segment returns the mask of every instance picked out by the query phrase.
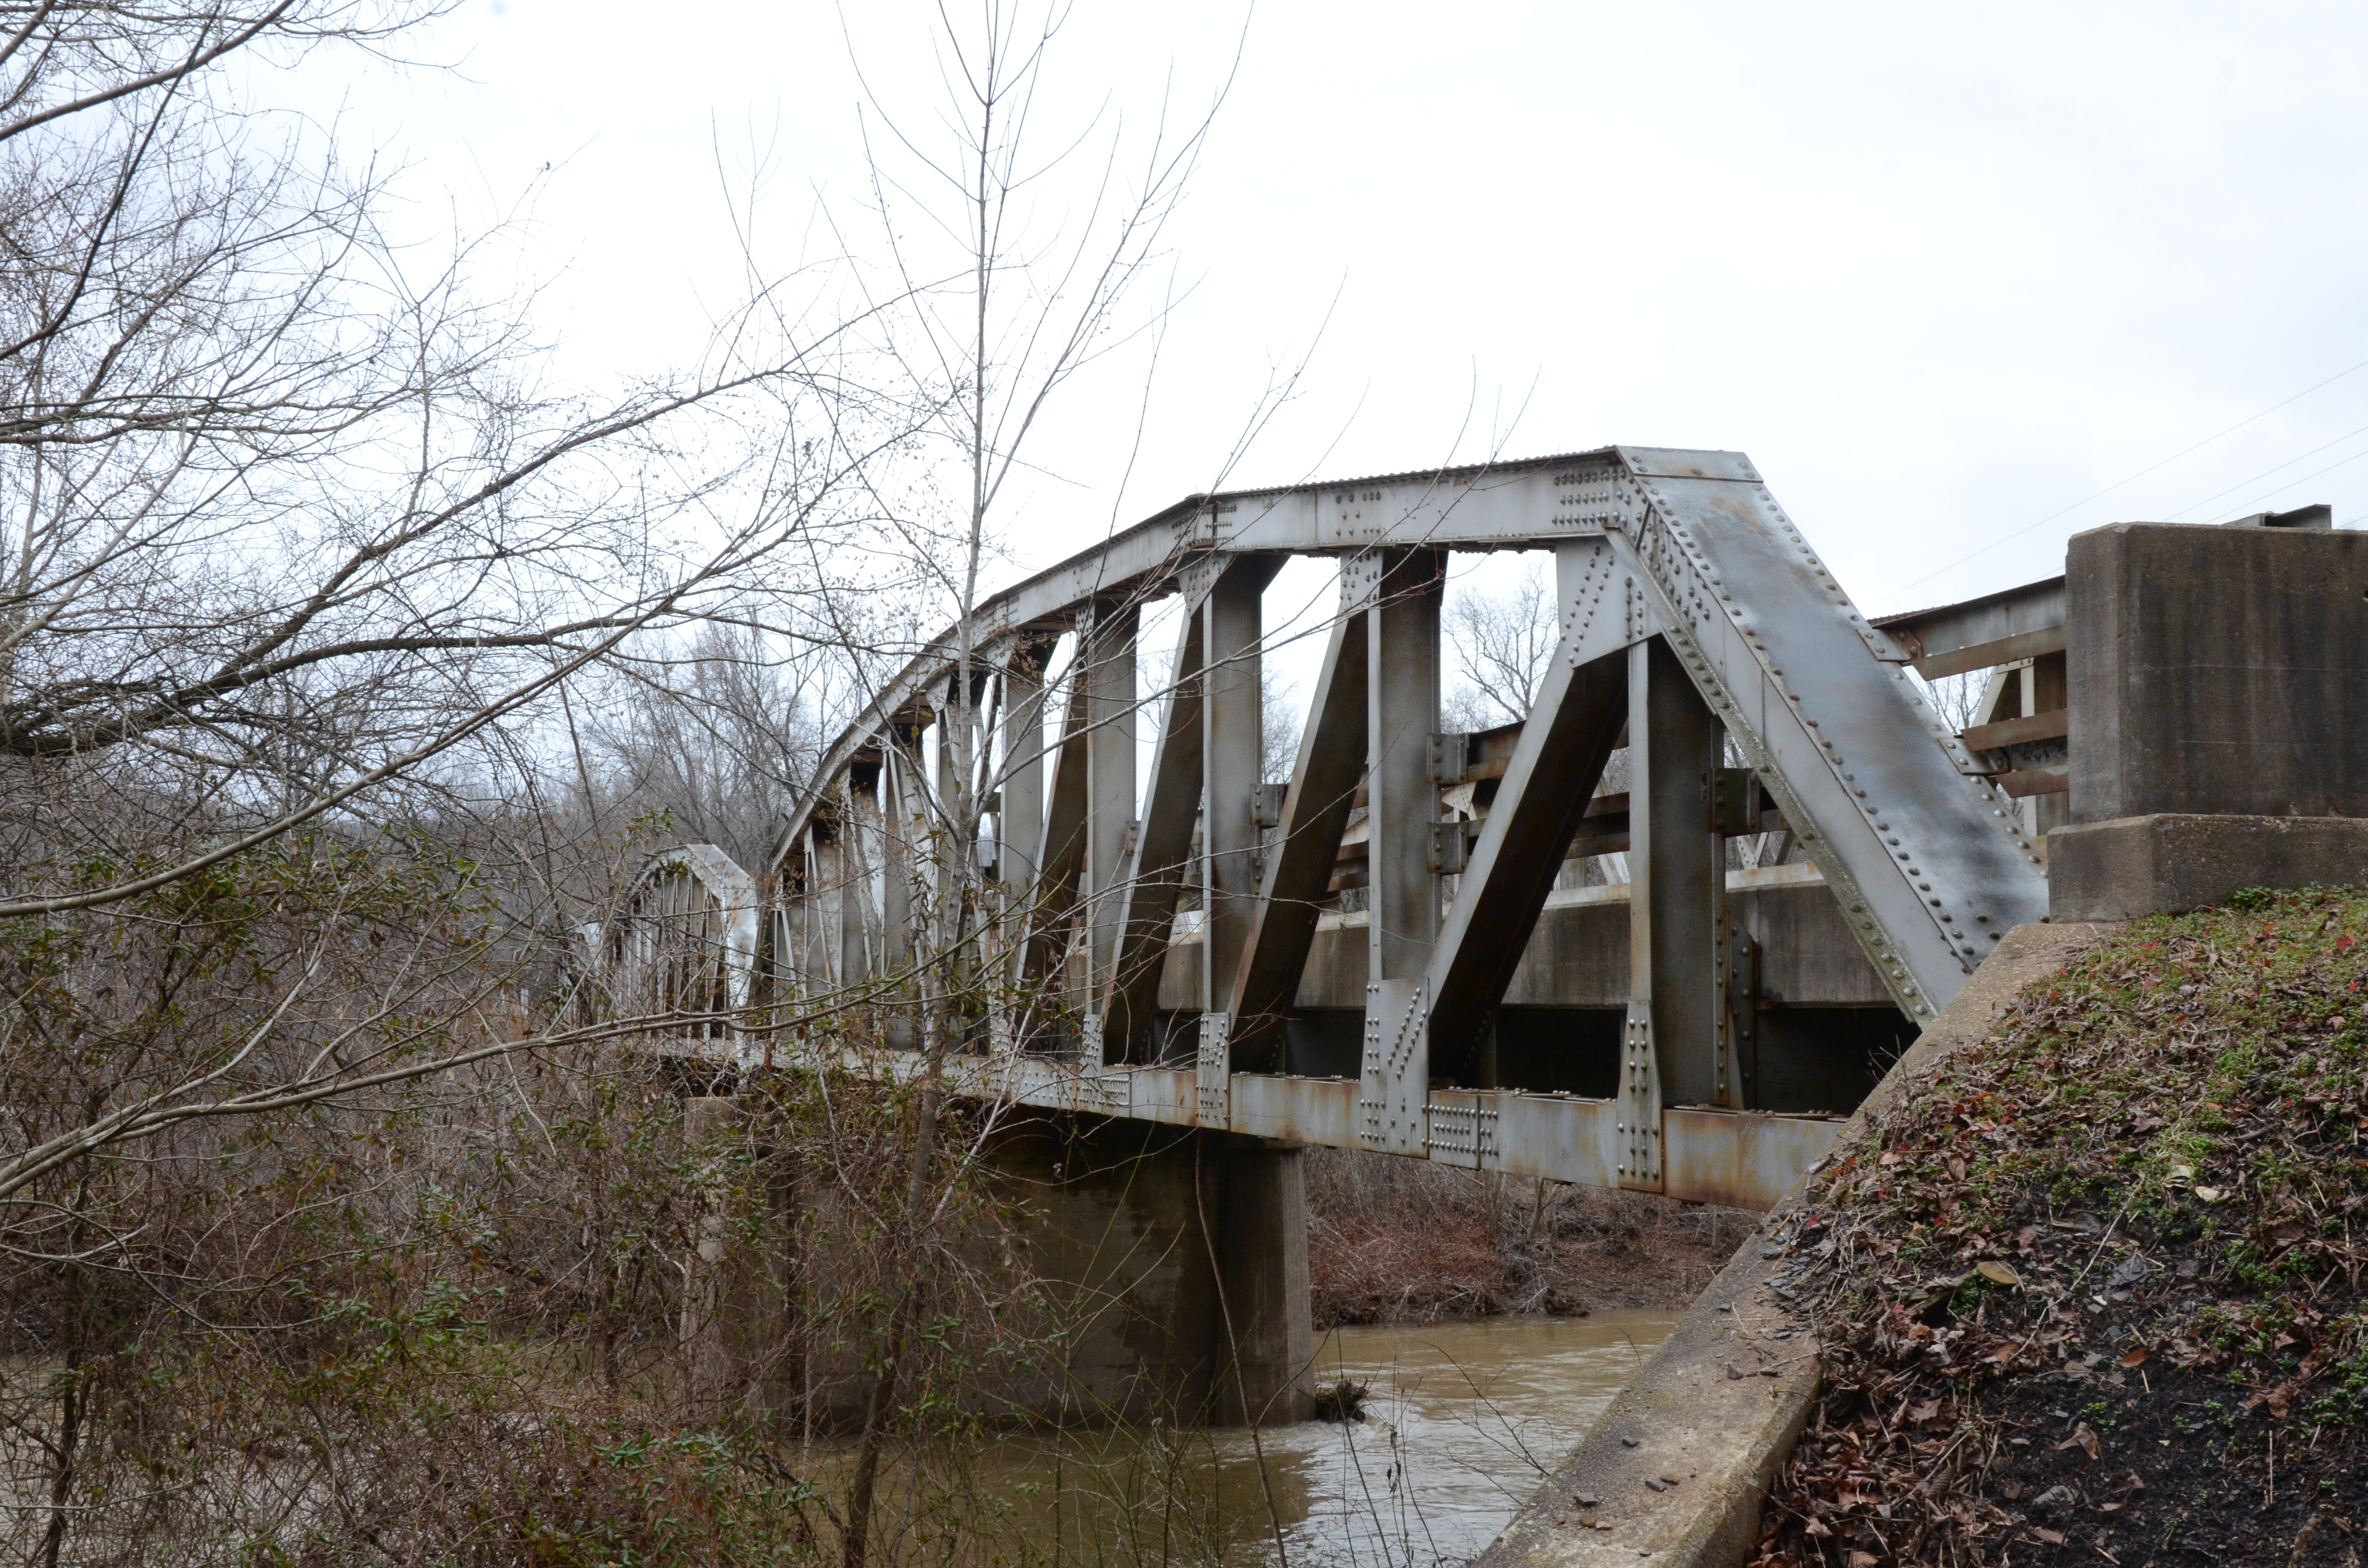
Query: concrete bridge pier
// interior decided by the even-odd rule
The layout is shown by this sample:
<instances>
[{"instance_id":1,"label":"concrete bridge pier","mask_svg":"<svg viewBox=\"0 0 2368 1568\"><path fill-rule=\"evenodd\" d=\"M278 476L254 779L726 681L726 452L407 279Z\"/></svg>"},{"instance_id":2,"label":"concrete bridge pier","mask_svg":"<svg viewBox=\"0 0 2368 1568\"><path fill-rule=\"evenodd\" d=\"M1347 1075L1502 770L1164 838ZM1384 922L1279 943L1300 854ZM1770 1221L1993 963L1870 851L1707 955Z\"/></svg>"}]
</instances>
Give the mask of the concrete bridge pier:
<instances>
[{"instance_id":1,"label":"concrete bridge pier","mask_svg":"<svg viewBox=\"0 0 2368 1568\"><path fill-rule=\"evenodd\" d=\"M1011 1202L1026 1261L1046 1286L1047 1320L1019 1326L1050 1347L1020 1366L981 1356L979 1382L963 1396L989 1421L1086 1423L1160 1419L1180 1426L1279 1425L1310 1416L1314 1387L1303 1147L1219 1132L1094 1116L1027 1110L991 1133L983 1158ZM690 1400L701 1411L738 1410L825 1431L860 1423L870 1386L848 1346L816 1349L811 1301L828 1297L831 1281L804 1274L829 1260L802 1256L802 1196L790 1174L757 1149L750 1170L720 1175L761 1184L751 1215L706 1221L682 1320ZM742 1122L734 1098L700 1096L684 1102L689 1141L727 1159ZM978 1236L984 1263L997 1243Z\"/></svg>"},{"instance_id":2,"label":"concrete bridge pier","mask_svg":"<svg viewBox=\"0 0 2368 1568\"><path fill-rule=\"evenodd\" d=\"M716 1211L702 1219L697 1248L698 1261L684 1299L680 1330L687 1355L685 1392L694 1411L703 1417L733 1408L784 1421L797 1415L806 1382L803 1337L798 1319L797 1189L787 1170L759 1150L741 1150L754 1156L746 1171L718 1172L719 1178L759 1184L746 1222ZM746 1133L740 1103L728 1096L700 1096L683 1101L685 1141L723 1157Z\"/></svg>"},{"instance_id":3,"label":"concrete bridge pier","mask_svg":"<svg viewBox=\"0 0 2368 1568\"><path fill-rule=\"evenodd\" d=\"M1163 1124L1055 1113L1032 1113L998 1131L987 1155L1026 1213L1022 1231L1035 1267L1052 1286L1064 1357L1033 1388L1013 1391L1028 1415L1074 1420L1140 1420L1155 1415L1185 1425L1278 1425L1312 1415L1314 1347L1308 1275L1303 1147Z\"/></svg>"}]
</instances>

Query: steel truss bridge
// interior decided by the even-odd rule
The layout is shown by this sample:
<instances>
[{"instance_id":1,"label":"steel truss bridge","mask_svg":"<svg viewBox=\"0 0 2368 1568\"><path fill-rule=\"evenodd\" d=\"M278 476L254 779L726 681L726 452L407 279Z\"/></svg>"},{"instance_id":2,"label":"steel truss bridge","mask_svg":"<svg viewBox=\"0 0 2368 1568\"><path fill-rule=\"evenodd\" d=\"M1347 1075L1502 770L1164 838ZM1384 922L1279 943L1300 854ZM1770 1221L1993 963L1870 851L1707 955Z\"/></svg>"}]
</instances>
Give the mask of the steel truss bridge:
<instances>
[{"instance_id":1,"label":"steel truss bridge","mask_svg":"<svg viewBox=\"0 0 2368 1568\"><path fill-rule=\"evenodd\" d=\"M2063 799L2062 580L1880 623L1861 616L1741 453L1621 447L1515 462L1192 497L994 597L910 661L830 748L760 880L697 845L654 859L609 948L679 1001L730 1007L858 995L912 968L932 804L959 785L981 792L984 927L968 960L1047 1006L997 1013L944 1067L960 1092L1039 1107L1431 1159L1477 1168L1766 1208L1824 1151L1848 1103L1790 1115L1755 1089L1757 946L1788 940L1781 927L1747 936L1736 910L1764 889L1806 890L1909 1037L1947 1003L2007 929L2047 915L2039 809ZM1452 551L1550 551L1560 642L1523 722L1475 735L1440 732L1441 593ZM1498 1048L1508 994L1548 914L1583 903L1592 960L1614 977L1588 1093L1522 1082ZM1262 593L1292 556L1337 560L1339 597L1288 786L1261 783ZM1305 1046L1316 969L1335 989L1361 983L1360 1029L1328 1057ZM1975 726L1959 733L1930 706L1908 666L1928 676L1991 671ZM1138 696L1145 607L1180 598L1178 643L1151 702ZM958 781L945 716L964 710L994 737ZM874 1067L909 1074L923 1058L891 1029ZM1154 723L1148 778L1139 777L1138 728ZM1607 767L1624 748L1625 790L1604 787Z\"/></svg>"}]
</instances>

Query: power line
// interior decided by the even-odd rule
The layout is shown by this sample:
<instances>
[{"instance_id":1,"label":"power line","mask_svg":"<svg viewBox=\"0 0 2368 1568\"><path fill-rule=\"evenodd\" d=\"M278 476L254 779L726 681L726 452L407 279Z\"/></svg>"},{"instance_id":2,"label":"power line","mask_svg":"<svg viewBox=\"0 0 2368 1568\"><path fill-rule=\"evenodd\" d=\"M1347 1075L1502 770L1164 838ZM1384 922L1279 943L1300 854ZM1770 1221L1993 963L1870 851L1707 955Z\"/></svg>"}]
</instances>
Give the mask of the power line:
<instances>
[{"instance_id":1,"label":"power line","mask_svg":"<svg viewBox=\"0 0 2368 1568\"><path fill-rule=\"evenodd\" d=\"M2248 506L2260 505L2267 500L2296 486L2368 456L2367 449L2264 493L2245 506Z\"/></svg>"},{"instance_id":2,"label":"power line","mask_svg":"<svg viewBox=\"0 0 2368 1568\"><path fill-rule=\"evenodd\" d=\"M2174 520L2187 513L2197 510L2226 495L2246 488L2259 481L2368 431L2368 426L2364 426L2296 456L2170 514L2165 520ZM2311 474L2280 486L2279 491L2305 482L2317 474Z\"/></svg>"},{"instance_id":3,"label":"power line","mask_svg":"<svg viewBox=\"0 0 2368 1568\"><path fill-rule=\"evenodd\" d=\"M2021 537L2100 498L2362 369L2368 369L2368 360L2363 360L2226 428L2009 534L2000 538L1917 579L1884 590L1876 597L1904 592L1952 572L1988 551Z\"/></svg>"}]
</instances>

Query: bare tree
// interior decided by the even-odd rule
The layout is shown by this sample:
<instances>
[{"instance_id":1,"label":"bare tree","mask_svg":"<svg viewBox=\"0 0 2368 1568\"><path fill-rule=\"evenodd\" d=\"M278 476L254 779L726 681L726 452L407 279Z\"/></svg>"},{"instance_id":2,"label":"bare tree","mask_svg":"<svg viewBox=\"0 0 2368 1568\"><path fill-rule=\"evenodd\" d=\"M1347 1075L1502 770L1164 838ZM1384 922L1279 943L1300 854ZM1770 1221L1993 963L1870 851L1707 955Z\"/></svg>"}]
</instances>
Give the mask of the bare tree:
<instances>
[{"instance_id":1,"label":"bare tree","mask_svg":"<svg viewBox=\"0 0 2368 1568\"><path fill-rule=\"evenodd\" d=\"M818 724L827 699L828 662L812 650L781 650L752 627L709 621L686 639L679 653L646 647L613 660L608 676L585 694L584 742L599 777L583 781L601 804L630 816L664 812L669 835L716 845L741 866L762 866L782 819L809 780L820 742Z\"/></svg>"},{"instance_id":2,"label":"bare tree","mask_svg":"<svg viewBox=\"0 0 2368 1568\"><path fill-rule=\"evenodd\" d=\"M910 416L856 392L833 330L774 332L753 314L723 323L706 363L605 397L549 388L525 314L472 300L472 241L426 269L380 222L385 187L369 165L351 172L336 148L248 111L205 67L237 50L383 45L425 7L288 3L247 7L23 6L0 56L11 120L0 125L0 225L11 255L0 283L0 801L15 877L0 915L85 907L154 887L358 799L530 707L570 675L638 634L683 624L768 578L785 546L859 526L872 506L856 475L910 428ZM37 892L23 873L138 821L184 839L200 821L211 847L105 886Z\"/></svg>"},{"instance_id":3,"label":"bare tree","mask_svg":"<svg viewBox=\"0 0 2368 1568\"><path fill-rule=\"evenodd\" d=\"M1304 720L1295 702L1297 685L1282 683L1270 666L1262 664L1260 702L1261 730L1261 782L1286 785L1294 770L1304 730Z\"/></svg>"},{"instance_id":4,"label":"bare tree","mask_svg":"<svg viewBox=\"0 0 2368 1568\"><path fill-rule=\"evenodd\" d=\"M1446 608L1444 631L1462 684L1450 697L1448 707L1462 722L1474 729L1523 721L1528 714L1536 687L1558 643L1560 629L1546 570L1529 562L1509 592L1494 596L1467 589L1452 599Z\"/></svg>"},{"instance_id":5,"label":"bare tree","mask_svg":"<svg viewBox=\"0 0 2368 1568\"><path fill-rule=\"evenodd\" d=\"M603 394L555 385L523 303L481 304L471 288L482 241L428 253L396 243L381 220L389 187L324 136L243 102L221 67L241 53L314 70L342 51L389 49L434 6L321 0L170 6L132 4L0 6L0 1249L15 1269L0 1315L30 1381L7 1373L8 1440L40 1450L34 1560L53 1565L99 1481L91 1366L139 1367L141 1328L119 1288L202 1317L237 1299L302 1320L280 1275L223 1286L208 1237L298 1235L312 1196L275 1220L222 1183L342 1162L475 1074L610 1049L650 1019L576 1020L570 939L629 837L568 810L537 756L564 744L552 696L604 659L665 653L712 612L813 591L813 564L879 517L876 464L914 429L908 389L854 375L850 336L749 311L723 321L703 362ZM746 740L752 770L797 767L795 713ZM726 710L762 702L707 660L703 677Z\"/></svg>"},{"instance_id":6,"label":"bare tree","mask_svg":"<svg viewBox=\"0 0 2368 1568\"><path fill-rule=\"evenodd\" d=\"M263 1554L324 1561L510 1562L592 1551L600 1561L772 1561L810 1556L840 1516L798 1472L782 1419L857 1397L865 1318L898 1287L898 1260L868 1244L907 1199L908 1095L822 1074L760 1075L740 1085L741 1121L706 1135L685 1125L678 1077L664 1070L665 1017L518 1038L545 1000L521 991L507 910L488 891L533 899L530 869L492 840L456 846L422 834L409 856L370 852L313 832L110 909L0 932L0 1067L11 1092L1 1099L0 1326L0 1551L17 1561L233 1563ZM715 1248L781 1240L770 1193L784 1167L809 1173L799 1235L826 1262L801 1278L814 1312L796 1340L801 1382L784 1388L781 1345L766 1377L793 1400L684 1403L698 1367L677 1332ZM927 1255L930 1295L973 1327L914 1348L914 1373L945 1386L972 1360L1026 1352L1037 1340L1010 1247ZM150 1095L137 1138L83 1140L90 1107L206 1069L212 1104ZM1000 1201L973 1172L956 1170L920 1195L940 1222L975 1239L997 1235ZM364 1071L305 1091L326 1062ZM503 824L515 843L538 825L517 812ZM430 1077L402 1071L422 1057L443 1062ZM685 1510L645 1508L652 1486Z\"/></svg>"},{"instance_id":7,"label":"bare tree","mask_svg":"<svg viewBox=\"0 0 2368 1568\"><path fill-rule=\"evenodd\" d=\"M865 118L871 202L898 295L913 306L896 315L889 350L938 411L934 433L951 456L957 499L941 513L901 520L916 561L929 562L954 628L949 674L934 699L935 739L913 774L925 787L927 881L918 885L923 1038L928 1063L914 1120L908 1176L916 1199L939 1164L940 1064L961 1020L961 963L992 918L980 866L981 813L999 781L986 676L971 618L980 597L981 573L997 544L1002 502L1056 398L1085 369L1132 335L1121 329L1120 307L1157 254L1209 131L1216 106L1178 133L1163 120L1133 144L1115 127L1089 126L1083 136L1042 133L1033 118L1067 8L987 1L968 23L945 11L939 45L949 102L934 116L899 114L867 86ZM874 1358L879 1369L855 1457L843 1559L848 1568L866 1563L878 1468L898 1418L905 1370L927 1304L913 1268ZM916 1200L904 1207L915 1221L890 1230L890 1246L916 1257L939 1246ZM1086 173L1075 208L1059 211L1041 192L1074 171Z\"/></svg>"},{"instance_id":8,"label":"bare tree","mask_svg":"<svg viewBox=\"0 0 2368 1568\"><path fill-rule=\"evenodd\" d=\"M947 158L958 266L897 253L864 311L813 330L755 307L723 322L704 362L603 398L554 386L523 311L477 303L468 243L427 267L384 231L381 181L295 131L280 141L208 70L242 49L389 48L425 10L287 2L184 11L132 6L5 7L12 120L0 119L0 1451L11 1536L33 1560L231 1561L254 1554L490 1562L569 1555L747 1561L811 1554L832 1535L851 1564L896 1554L873 1529L883 1444L942 1408L939 1378L976 1349L946 1319L1011 1350L1009 1270L975 1158L984 1132L930 1075L905 1093L812 1073L740 1075L745 1138L687 1140L677 1094L728 1076L715 1062L655 1046L700 1029L848 1030L843 1008L585 1007L584 926L611 915L658 816L746 850L808 766L814 733L878 660L909 654L916 623L975 606L1010 477L1052 398L1110 343L1120 301L1154 254L1202 133L1155 141L1135 181L1106 172L1053 249L1012 221L1038 138L1026 118L1053 27L993 10L983 35L954 39L963 128ZM840 1255L827 1331L865 1409L839 1503L811 1485L754 1406L693 1428L670 1393L689 1381L675 1332L718 1226L757 1228L773 1157L827 1174L810 1231ZM929 745L924 1017L934 1062L958 1036L976 980L953 961L988 919L975 845L996 767L981 650L962 636ZM951 453L960 503L933 513L895 464L918 428ZM932 615L889 597L919 577Z\"/></svg>"},{"instance_id":9,"label":"bare tree","mask_svg":"<svg viewBox=\"0 0 2368 1568\"><path fill-rule=\"evenodd\" d=\"M1985 691L1986 671L1942 676L1930 680L1918 677L1925 697L1953 731L1962 732L1973 723Z\"/></svg>"}]
</instances>

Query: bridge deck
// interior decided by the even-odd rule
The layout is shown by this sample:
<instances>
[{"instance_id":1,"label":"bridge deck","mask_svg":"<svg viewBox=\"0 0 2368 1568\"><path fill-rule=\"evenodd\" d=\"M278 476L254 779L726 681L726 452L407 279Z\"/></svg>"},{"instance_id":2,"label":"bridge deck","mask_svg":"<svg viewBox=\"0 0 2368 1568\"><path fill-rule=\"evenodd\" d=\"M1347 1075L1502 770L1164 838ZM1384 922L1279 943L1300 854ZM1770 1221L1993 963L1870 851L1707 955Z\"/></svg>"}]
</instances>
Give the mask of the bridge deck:
<instances>
[{"instance_id":1,"label":"bridge deck","mask_svg":"<svg viewBox=\"0 0 2368 1568\"><path fill-rule=\"evenodd\" d=\"M957 1095L1000 1103L1211 1129L1276 1141L1335 1148L1357 1148L1359 1082L1350 1078L1237 1074L1231 1077L1224 1120L1204 1115L1196 1068L1101 1068L1045 1057L1007 1053L947 1057L945 1082ZM1623 1139L1619 1101L1562 1094L1440 1088L1426 1102L1429 1132L1419 1157L1461 1167L1614 1187ZM1828 1146L1844 1119L1701 1108L1672 1108L1664 1111L1665 1194L1683 1200L1769 1210ZM927 1069L921 1052L867 1052L860 1061L864 1070L912 1079Z\"/></svg>"}]
</instances>

